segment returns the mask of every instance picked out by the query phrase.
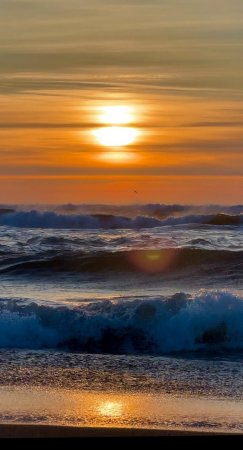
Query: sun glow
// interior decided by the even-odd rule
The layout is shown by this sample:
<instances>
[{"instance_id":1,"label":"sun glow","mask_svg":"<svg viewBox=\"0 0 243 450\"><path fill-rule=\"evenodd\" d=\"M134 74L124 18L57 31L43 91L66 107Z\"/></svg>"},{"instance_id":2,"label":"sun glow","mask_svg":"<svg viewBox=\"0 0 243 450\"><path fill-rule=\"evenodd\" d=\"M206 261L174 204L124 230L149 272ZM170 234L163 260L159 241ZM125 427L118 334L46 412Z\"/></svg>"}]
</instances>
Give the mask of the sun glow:
<instances>
[{"instance_id":1,"label":"sun glow","mask_svg":"<svg viewBox=\"0 0 243 450\"><path fill-rule=\"evenodd\" d=\"M121 147L129 145L135 142L138 135L138 130L134 128L128 127L114 126L110 126L112 127L107 127L99 128L93 131L93 134L97 140L99 144L104 146L111 147Z\"/></svg>"},{"instance_id":2,"label":"sun glow","mask_svg":"<svg viewBox=\"0 0 243 450\"><path fill-rule=\"evenodd\" d=\"M122 125L130 123L135 120L134 119L134 115L133 110L130 106L107 106L100 108L101 110L101 114L99 118L100 122L105 124L116 125Z\"/></svg>"},{"instance_id":3,"label":"sun glow","mask_svg":"<svg viewBox=\"0 0 243 450\"><path fill-rule=\"evenodd\" d=\"M133 153L125 151L111 151L103 153L102 153L99 158L100 159L107 162L112 163L129 163L135 160L136 159L136 155Z\"/></svg>"}]
</instances>

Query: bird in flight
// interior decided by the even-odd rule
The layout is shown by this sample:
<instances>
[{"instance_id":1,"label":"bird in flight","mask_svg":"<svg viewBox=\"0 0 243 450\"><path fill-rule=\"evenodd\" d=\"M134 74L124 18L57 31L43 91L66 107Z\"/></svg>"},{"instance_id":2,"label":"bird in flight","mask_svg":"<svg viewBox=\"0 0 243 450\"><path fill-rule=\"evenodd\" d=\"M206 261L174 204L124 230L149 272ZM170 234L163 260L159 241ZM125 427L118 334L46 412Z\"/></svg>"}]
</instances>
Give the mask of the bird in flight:
<instances>
[{"instance_id":1,"label":"bird in flight","mask_svg":"<svg viewBox=\"0 0 243 450\"><path fill-rule=\"evenodd\" d=\"M138 192L135 190L133 190L134 193L138 195Z\"/></svg>"}]
</instances>

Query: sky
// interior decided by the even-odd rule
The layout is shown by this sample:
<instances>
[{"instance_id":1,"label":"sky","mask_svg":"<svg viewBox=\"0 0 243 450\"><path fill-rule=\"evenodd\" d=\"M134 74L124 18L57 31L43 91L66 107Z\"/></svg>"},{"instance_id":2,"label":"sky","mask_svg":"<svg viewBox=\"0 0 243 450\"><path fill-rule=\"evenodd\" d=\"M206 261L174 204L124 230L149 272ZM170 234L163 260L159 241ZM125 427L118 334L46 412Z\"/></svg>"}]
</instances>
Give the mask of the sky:
<instances>
[{"instance_id":1,"label":"sky","mask_svg":"<svg viewBox=\"0 0 243 450\"><path fill-rule=\"evenodd\" d=\"M139 202L162 203L242 203L243 175L243 0L122 0L0 0L0 203L135 203ZM122 123L116 114L117 109L128 111Z\"/></svg>"}]
</instances>

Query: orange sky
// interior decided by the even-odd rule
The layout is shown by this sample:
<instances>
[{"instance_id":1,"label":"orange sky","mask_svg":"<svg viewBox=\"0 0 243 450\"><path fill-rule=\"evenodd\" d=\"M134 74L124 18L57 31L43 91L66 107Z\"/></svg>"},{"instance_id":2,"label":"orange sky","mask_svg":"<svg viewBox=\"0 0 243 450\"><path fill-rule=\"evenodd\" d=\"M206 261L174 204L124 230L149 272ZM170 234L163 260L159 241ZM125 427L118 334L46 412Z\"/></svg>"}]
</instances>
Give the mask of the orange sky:
<instances>
[{"instance_id":1,"label":"orange sky","mask_svg":"<svg viewBox=\"0 0 243 450\"><path fill-rule=\"evenodd\" d=\"M186 5L178 0L172 0L170 5L162 0L124 2L119 6L106 0L92 0L88 7L85 1L70 0L68 11L64 1L57 2L21 1L4 0L0 24L1 49L0 70L2 81L0 88L0 185L0 203L87 203L168 202L197 203L242 203L243 173L243 122L242 83L243 68L239 45L243 43L243 7L241 2L221 0L219 13L217 0L205 1L204 6L197 0L189 0ZM117 124L102 123L101 108L123 106L132 109L132 117L121 126L121 138L125 136L127 126L136 131L136 136L129 145L116 147L103 145L93 136L97 129ZM122 24L119 18L123 16L130 18ZM9 18L9 29L4 25Z\"/></svg>"}]
</instances>

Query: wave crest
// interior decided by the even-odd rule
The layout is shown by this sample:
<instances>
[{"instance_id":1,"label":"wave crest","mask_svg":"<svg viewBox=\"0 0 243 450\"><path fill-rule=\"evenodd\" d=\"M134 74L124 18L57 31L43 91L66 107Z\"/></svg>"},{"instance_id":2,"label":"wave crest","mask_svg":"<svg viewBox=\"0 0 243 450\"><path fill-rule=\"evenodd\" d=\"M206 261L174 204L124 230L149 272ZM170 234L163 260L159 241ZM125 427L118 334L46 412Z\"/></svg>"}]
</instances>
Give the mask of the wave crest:
<instances>
[{"instance_id":1,"label":"wave crest","mask_svg":"<svg viewBox=\"0 0 243 450\"><path fill-rule=\"evenodd\" d=\"M6 348L28 348L32 349L55 348L64 348L82 352L138 354L168 354L176 352L198 352L211 350L216 353L224 351L237 350L243 350L243 298L226 292L200 292L193 297L182 293L176 294L169 298L156 298L148 300L135 299L115 302L109 301L93 302L75 307L62 306L58 307L45 306L34 303L27 304L16 301L1 301L0 308L0 346Z\"/></svg>"},{"instance_id":2,"label":"wave crest","mask_svg":"<svg viewBox=\"0 0 243 450\"><path fill-rule=\"evenodd\" d=\"M176 217L169 217L162 219L145 216L128 217L110 214L92 214L88 215L82 214L61 214L51 211L46 211L42 212L35 210L30 211L26 211L10 212L0 215L0 225L7 226L25 228L42 228L46 229L50 228L63 229L130 229L151 228L170 225L207 224L205 225L225 225L238 226L243 224L243 214L235 215L226 214L200 215L194 214Z\"/></svg>"}]
</instances>

